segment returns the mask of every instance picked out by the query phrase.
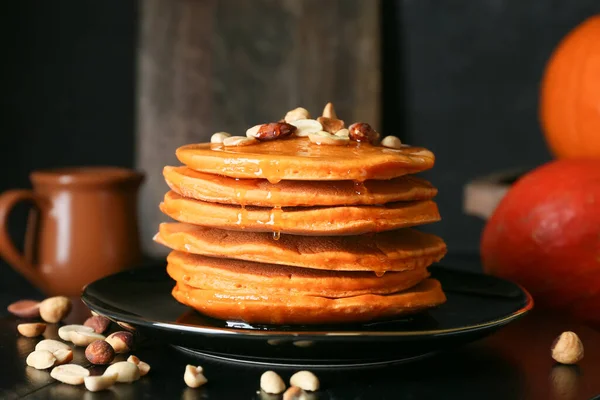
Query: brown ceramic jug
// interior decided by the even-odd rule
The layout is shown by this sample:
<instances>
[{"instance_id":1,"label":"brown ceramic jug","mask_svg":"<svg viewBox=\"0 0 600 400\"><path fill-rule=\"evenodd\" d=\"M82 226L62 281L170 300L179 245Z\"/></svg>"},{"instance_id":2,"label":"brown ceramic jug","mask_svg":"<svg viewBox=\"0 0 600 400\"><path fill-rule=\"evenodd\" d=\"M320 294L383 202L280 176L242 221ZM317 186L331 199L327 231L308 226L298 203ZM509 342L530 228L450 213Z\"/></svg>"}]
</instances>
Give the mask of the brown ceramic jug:
<instances>
[{"instance_id":1,"label":"brown ceramic jug","mask_svg":"<svg viewBox=\"0 0 600 400\"><path fill-rule=\"evenodd\" d=\"M97 279L135 265L141 261L141 255L137 219L137 193L144 176L138 172L116 167L83 167L36 171L30 175L34 190L10 190L0 195L0 255L17 271L47 295L78 296L85 285ZM28 219L24 255L19 252L9 237L7 224L9 212L20 201L28 201L35 205Z\"/></svg>"}]
</instances>

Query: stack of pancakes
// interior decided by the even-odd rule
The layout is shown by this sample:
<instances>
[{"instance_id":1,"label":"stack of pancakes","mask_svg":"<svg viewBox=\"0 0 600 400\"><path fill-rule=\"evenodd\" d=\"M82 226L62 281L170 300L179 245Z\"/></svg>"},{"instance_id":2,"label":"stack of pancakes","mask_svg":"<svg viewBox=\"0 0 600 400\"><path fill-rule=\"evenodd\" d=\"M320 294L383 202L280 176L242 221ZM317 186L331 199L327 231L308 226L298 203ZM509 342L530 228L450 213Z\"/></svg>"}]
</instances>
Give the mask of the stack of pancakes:
<instances>
[{"instance_id":1,"label":"stack of pancakes","mask_svg":"<svg viewBox=\"0 0 600 400\"><path fill-rule=\"evenodd\" d=\"M164 167L164 177L170 188L160 206L162 212L179 222L162 224L154 240L174 250L168 255L168 273L177 283L172 293L177 300L211 317L253 323L294 324L361 322L410 314L444 303L445 297L438 280L429 278L427 267L444 256L447 248L441 238L409 228L441 219L433 199L437 192L430 183L410 174L432 168L434 155L426 149L406 146L396 149L352 141L344 146L317 145L305 137L292 137L279 140L259 141L251 145L226 147L222 144L191 144L177 149L177 157L186 166Z\"/></svg>"}]
</instances>

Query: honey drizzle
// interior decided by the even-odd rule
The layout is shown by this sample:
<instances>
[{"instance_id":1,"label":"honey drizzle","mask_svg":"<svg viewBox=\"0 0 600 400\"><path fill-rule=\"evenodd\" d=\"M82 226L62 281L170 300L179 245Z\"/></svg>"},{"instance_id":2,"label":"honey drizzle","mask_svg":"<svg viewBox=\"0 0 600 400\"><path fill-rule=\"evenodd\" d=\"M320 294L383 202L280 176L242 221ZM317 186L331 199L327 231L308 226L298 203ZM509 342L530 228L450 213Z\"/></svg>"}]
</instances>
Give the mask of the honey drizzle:
<instances>
[{"instance_id":1,"label":"honey drizzle","mask_svg":"<svg viewBox=\"0 0 600 400\"><path fill-rule=\"evenodd\" d=\"M246 198L246 190L236 186L234 189L236 201L240 204L240 210L238 211L236 224L242 227L244 227L246 223L247 219Z\"/></svg>"},{"instance_id":2,"label":"honey drizzle","mask_svg":"<svg viewBox=\"0 0 600 400\"><path fill-rule=\"evenodd\" d=\"M377 277L379 278L383 277L386 271L384 270L375 270L374 272Z\"/></svg>"},{"instance_id":3,"label":"honey drizzle","mask_svg":"<svg viewBox=\"0 0 600 400\"><path fill-rule=\"evenodd\" d=\"M365 185L364 181L353 181L354 185L354 190L356 195L362 195L367 196L369 192L368 191L367 187Z\"/></svg>"}]
</instances>

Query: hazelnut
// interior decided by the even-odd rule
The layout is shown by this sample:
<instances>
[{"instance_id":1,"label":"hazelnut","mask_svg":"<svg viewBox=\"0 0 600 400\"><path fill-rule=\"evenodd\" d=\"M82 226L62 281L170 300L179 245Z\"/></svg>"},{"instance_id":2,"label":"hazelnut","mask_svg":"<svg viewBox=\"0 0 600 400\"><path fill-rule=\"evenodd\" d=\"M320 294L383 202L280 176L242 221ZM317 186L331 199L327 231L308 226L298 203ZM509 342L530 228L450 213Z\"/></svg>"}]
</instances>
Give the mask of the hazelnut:
<instances>
[{"instance_id":1,"label":"hazelnut","mask_svg":"<svg viewBox=\"0 0 600 400\"><path fill-rule=\"evenodd\" d=\"M125 361L121 361L111 365L105 370L104 375L110 375L117 374L117 382L124 383L130 383L139 379L140 377L140 373L138 368L135 364Z\"/></svg>"},{"instance_id":2,"label":"hazelnut","mask_svg":"<svg viewBox=\"0 0 600 400\"><path fill-rule=\"evenodd\" d=\"M309 371L299 371L292 375L290 379L290 385L295 386L307 391L315 391L319 389L319 381L317 377L313 373Z\"/></svg>"},{"instance_id":3,"label":"hazelnut","mask_svg":"<svg viewBox=\"0 0 600 400\"><path fill-rule=\"evenodd\" d=\"M44 350L36 350L30 353L26 359L26 363L27 365L36 369L46 369L51 367L55 365L56 361L56 357L50 351Z\"/></svg>"},{"instance_id":4,"label":"hazelnut","mask_svg":"<svg viewBox=\"0 0 600 400\"><path fill-rule=\"evenodd\" d=\"M308 396L304 390L296 386L291 386L289 389L284 392L283 396L283 400L308 400Z\"/></svg>"},{"instance_id":5,"label":"hazelnut","mask_svg":"<svg viewBox=\"0 0 600 400\"><path fill-rule=\"evenodd\" d=\"M584 357L584 350L582 342L574 332L568 331L562 333L554 342L551 349L552 358L562 364L575 364Z\"/></svg>"},{"instance_id":6,"label":"hazelnut","mask_svg":"<svg viewBox=\"0 0 600 400\"><path fill-rule=\"evenodd\" d=\"M149 364L145 362L140 360L139 358L134 355L130 355L126 361L134 364L137 365L139 370L140 370L140 376L144 376L149 372L151 368Z\"/></svg>"},{"instance_id":7,"label":"hazelnut","mask_svg":"<svg viewBox=\"0 0 600 400\"><path fill-rule=\"evenodd\" d=\"M329 133L334 134L340 130L344 128L344 121L342 120L332 118L322 117L318 117L317 120L323 126L323 130Z\"/></svg>"},{"instance_id":8,"label":"hazelnut","mask_svg":"<svg viewBox=\"0 0 600 400\"><path fill-rule=\"evenodd\" d=\"M330 102L328 102L325 106L322 113L322 116L327 118L338 119L333 104Z\"/></svg>"},{"instance_id":9,"label":"hazelnut","mask_svg":"<svg viewBox=\"0 0 600 400\"><path fill-rule=\"evenodd\" d=\"M87 390L94 392L104 390L109 388L115 384L117 380L118 374L114 373L109 375L91 376L84 377L84 383Z\"/></svg>"},{"instance_id":10,"label":"hazelnut","mask_svg":"<svg viewBox=\"0 0 600 400\"><path fill-rule=\"evenodd\" d=\"M300 107L298 107L286 113L285 117L284 117L283 121L287 123L291 123L298 120L306 119L310 119L310 114L307 109Z\"/></svg>"},{"instance_id":11,"label":"hazelnut","mask_svg":"<svg viewBox=\"0 0 600 400\"><path fill-rule=\"evenodd\" d=\"M90 332L72 331L70 337L71 342L78 346L84 347L88 345L97 340L103 340L106 338L102 335L94 332Z\"/></svg>"},{"instance_id":12,"label":"hazelnut","mask_svg":"<svg viewBox=\"0 0 600 400\"><path fill-rule=\"evenodd\" d=\"M323 130L322 125L317 120L309 119L301 119L291 122L292 126L293 125L297 128L295 134L296 137L307 137L309 134L318 132Z\"/></svg>"},{"instance_id":13,"label":"hazelnut","mask_svg":"<svg viewBox=\"0 0 600 400\"><path fill-rule=\"evenodd\" d=\"M84 378L90 375L89 371L83 367L75 364L66 364L55 367L52 371L50 375L55 379L61 382L72 385L80 385L84 383Z\"/></svg>"},{"instance_id":14,"label":"hazelnut","mask_svg":"<svg viewBox=\"0 0 600 400\"><path fill-rule=\"evenodd\" d=\"M68 363L72 361L73 359L73 351L70 349L59 349L55 351L54 350L53 354L56 359L57 360L55 365L60 365Z\"/></svg>"},{"instance_id":15,"label":"hazelnut","mask_svg":"<svg viewBox=\"0 0 600 400\"><path fill-rule=\"evenodd\" d=\"M353 124L349 128L349 135L350 139L359 142L375 142L378 138L379 134L367 123L358 122Z\"/></svg>"},{"instance_id":16,"label":"hazelnut","mask_svg":"<svg viewBox=\"0 0 600 400\"><path fill-rule=\"evenodd\" d=\"M50 339L46 339L42 340L36 344L35 350L46 350L52 353L53 353L61 349L67 350L71 350L71 347L67 344L56 340Z\"/></svg>"},{"instance_id":17,"label":"hazelnut","mask_svg":"<svg viewBox=\"0 0 600 400\"><path fill-rule=\"evenodd\" d=\"M71 336L74 332L85 333L94 333L94 328L82 325L73 324L61 326L58 330L58 335L62 340L67 341L71 341Z\"/></svg>"},{"instance_id":18,"label":"hazelnut","mask_svg":"<svg viewBox=\"0 0 600 400\"><path fill-rule=\"evenodd\" d=\"M286 387L285 383L277 373L273 371L266 371L261 375L260 382L260 386L262 390L266 393L273 394L279 394L285 391Z\"/></svg>"},{"instance_id":19,"label":"hazelnut","mask_svg":"<svg viewBox=\"0 0 600 400\"><path fill-rule=\"evenodd\" d=\"M93 364L98 365L104 365L108 364L113 361L115 356L115 352L113 348L110 344L103 340L96 340L88 345L85 351L85 355L88 360Z\"/></svg>"},{"instance_id":20,"label":"hazelnut","mask_svg":"<svg viewBox=\"0 0 600 400\"><path fill-rule=\"evenodd\" d=\"M185 369L184 376L184 381L188 387L192 388L196 388L201 386L208 382L203 373L203 368L200 366L187 365Z\"/></svg>"},{"instance_id":21,"label":"hazelnut","mask_svg":"<svg viewBox=\"0 0 600 400\"><path fill-rule=\"evenodd\" d=\"M256 139L255 139L251 137L235 136L231 136L231 137L224 138L223 143L223 145L227 147L242 146L251 145L257 143Z\"/></svg>"},{"instance_id":22,"label":"hazelnut","mask_svg":"<svg viewBox=\"0 0 600 400\"><path fill-rule=\"evenodd\" d=\"M105 340L112 346L115 351L115 353L119 354L128 352L132 349L133 345L133 335L131 332L123 331L119 331L111 334Z\"/></svg>"},{"instance_id":23,"label":"hazelnut","mask_svg":"<svg viewBox=\"0 0 600 400\"><path fill-rule=\"evenodd\" d=\"M40 302L33 300L21 300L11 304L7 307L7 311L12 314L20 318L36 318L40 316L40 312L39 310L40 306Z\"/></svg>"},{"instance_id":24,"label":"hazelnut","mask_svg":"<svg viewBox=\"0 0 600 400\"><path fill-rule=\"evenodd\" d=\"M107 329L110 324L110 320L107 318L103 316L92 316L85 321L83 325L87 327L89 327L93 328L95 332L100 334L104 332Z\"/></svg>"},{"instance_id":25,"label":"hazelnut","mask_svg":"<svg viewBox=\"0 0 600 400\"><path fill-rule=\"evenodd\" d=\"M349 137L339 136L333 135L325 131L321 131L316 133L312 133L308 135L310 142L320 145L345 145L349 143Z\"/></svg>"},{"instance_id":26,"label":"hazelnut","mask_svg":"<svg viewBox=\"0 0 600 400\"><path fill-rule=\"evenodd\" d=\"M64 296L58 296L54 297L48 298L41 302L39 308L40 315L43 320L49 323L56 323L60 321L66 317L71 310L72 306L70 299Z\"/></svg>"},{"instance_id":27,"label":"hazelnut","mask_svg":"<svg viewBox=\"0 0 600 400\"><path fill-rule=\"evenodd\" d=\"M231 134L224 132L216 132L218 133L214 133L211 137L211 143L220 144L218 143L223 143L224 139L232 136Z\"/></svg>"},{"instance_id":28,"label":"hazelnut","mask_svg":"<svg viewBox=\"0 0 600 400\"><path fill-rule=\"evenodd\" d=\"M383 146L389 148L398 149L402 148L402 143L400 139L398 137L394 136L387 136L382 139L381 144Z\"/></svg>"},{"instance_id":29,"label":"hazelnut","mask_svg":"<svg viewBox=\"0 0 600 400\"><path fill-rule=\"evenodd\" d=\"M278 139L283 138L289 136L296 131L297 128L293 125L283 122L278 122L274 123L270 123L261 125L258 130L255 137L257 139L263 141Z\"/></svg>"},{"instance_id":30,"label":"hazelnut","mask_svg":"<svg viewBox=\"0 0 600 400\"><path fill-rule=\"evenodd\" d=\"M45 330L47 325L44 323L26 323L17 325L17 329L20 334L26 337L35 337L39 336L43 334Z\"/></svg>"}]
</instances>

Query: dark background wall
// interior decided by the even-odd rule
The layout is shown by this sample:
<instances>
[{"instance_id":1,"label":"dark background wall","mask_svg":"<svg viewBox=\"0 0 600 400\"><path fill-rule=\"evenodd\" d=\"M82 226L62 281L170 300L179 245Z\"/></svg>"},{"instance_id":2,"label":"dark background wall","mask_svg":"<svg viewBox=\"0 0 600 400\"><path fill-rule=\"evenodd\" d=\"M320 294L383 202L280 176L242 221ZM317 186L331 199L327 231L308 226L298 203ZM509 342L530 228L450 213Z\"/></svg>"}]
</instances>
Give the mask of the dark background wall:
<instances>
[{"instance_id":1,"label":"dark background wall","mask_svg":"<svg viewBox=\"0 0 600 400\"><path fill-rule=\"evenodd\" d=\"M382 5L383 133L398 134L405 142L429 147L439 157L435 169L425 175L441 190L438 200L444 221L428 228L446 238L451 252L476 252L483 221L462 214L462 186L471 178L506 168L535 166L549 159L537 121L538 86L545 62L560 38L585 18L600 11L600 2L593 0L563 2L412 0L399 1L383 0ZM134 82L138 5L131 1L83 2L70 0L57 2L11 2L5 6L1 17L3 63L0 130L0 190L28 186L28 173L33 169L65 165L100 164L132 166L134 161ZM22 237L23 211L13 218L15 237Z\"/></svg>"}]
</instances>

